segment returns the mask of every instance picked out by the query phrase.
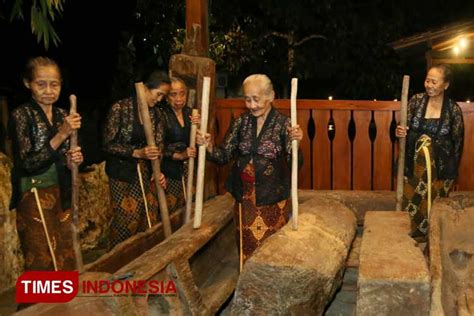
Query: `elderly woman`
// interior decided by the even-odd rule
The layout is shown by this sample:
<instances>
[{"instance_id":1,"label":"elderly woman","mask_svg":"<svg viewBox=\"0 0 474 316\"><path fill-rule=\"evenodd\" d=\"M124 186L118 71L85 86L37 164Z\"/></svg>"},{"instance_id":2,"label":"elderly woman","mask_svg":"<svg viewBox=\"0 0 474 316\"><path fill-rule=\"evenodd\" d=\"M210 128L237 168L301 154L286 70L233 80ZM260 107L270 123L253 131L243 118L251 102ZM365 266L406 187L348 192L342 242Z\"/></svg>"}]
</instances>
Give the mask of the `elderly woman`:
<instances>
[{"instance_id":1,"label":"elderly woman","mask_svg":"<svg viewBox=\"0 0 474 316\"><path fill-rule=\"evenodd\" d=\"M171 84L170 91L168 95L168 103L163 106L162 110L162 114L164 129L164 157L162 163L162 170L167 179L167 186L166 191L169 211L172 212L184 206L184 176L185 172L184 167L184 162L190 157L196 157L196 149L189 147L190 131L192 122L191 119L191 109L186 106L187 96L187 88L185 82L179 78L171 78Z\"/></svg>"},{"instance_id":2,"label":"elderly woman","mask_svg":"<svg viewBox=\"0 0 474 316\"><path fill-rule=\"evenodd\" d=\"M227 190L232 194L236 201L235 210L235 219L238 237L242 229L242 242L240 247L244 262L261 245L264 240L276 232L288 222L290 215L289 203L291 158L291 140L301 140L303 136L300 126L290 127L290 119L277 111L272 105L275 95L271 81L265 74L254 74L245 79L242 86L246 106L249 111L243 114L231 124L223 143L217 147L212 146L210 134L201 135L198 131L197 144L207 144L208 159L222 165L234 160L231 172L226 184Z\"/></svg>"},{"instance_id":3,"label":"elderly woman","mask_svg":"<svg viewBox=\"0 0 474 316\"><path fill-rule=\"evenodd\" d=\"M136 95L119 101L112 106L107 118L104 130L104 151L106 155L106 171L109 177L109 182L113 211L110 232L110 248L141 231L145 231L151 221L152 226L157 222L158 206L155 189L151 180L152 176L151 161L160 158L163 146L162 134L163 128L159 113L155 106L169 91L169 78L163 72L153 72L145 83L145 90L146 100L149 107L150 118L154 129L154 135L156 146L147 146L144 129L140 122L138 105ZM160 184L165 187L165 177L161 174Z\"/></svg>"},{"instance_id":4,"label":"elderly woman","mask_svg":"<svg viewBox=\"0 0 474 316\"><path fill-rule=\"evenodd\" d=\"M413 96L408 105L407 129L397 126L396 137L407 137L405 168L404 172L405 182L402 208L410 214L412 221L412 237L422 237L426 235L428 227L430 205L436 197L443 197L447 196L458 174L458 169L462 152L464 135L463 117L460 107L452 100L445 95L450 84L452 73L450 68L445 65L435 65L429 69L425 81L425 92ZM427 176L431 169L432 183L428 183Z\"/></svg>"},{"instance_id":5,"label":"elderly woman","mask_svg":"<svg viewBox=\"0 0 474 316\"><path fill-rule=\"evenodd\" d=\"M74 270L76 266L72 242L70 199L71 191L70 167L72 162L80 164L84 160L79 146L71 151L69 147L69 138L72 132L81 127L81 118L79 114L70 114L54 105L60 96L62 82L60 70L56 62L46 57L35 57L28 62L23 80L24 84L31 92L31 100L15 109L11 114L10 131L13 143L14 162L12 208L17 207L17 227L25 260L25 270ZM51 244L52 252L48 245L48 237Z\"/></svg>"}]
</instances>

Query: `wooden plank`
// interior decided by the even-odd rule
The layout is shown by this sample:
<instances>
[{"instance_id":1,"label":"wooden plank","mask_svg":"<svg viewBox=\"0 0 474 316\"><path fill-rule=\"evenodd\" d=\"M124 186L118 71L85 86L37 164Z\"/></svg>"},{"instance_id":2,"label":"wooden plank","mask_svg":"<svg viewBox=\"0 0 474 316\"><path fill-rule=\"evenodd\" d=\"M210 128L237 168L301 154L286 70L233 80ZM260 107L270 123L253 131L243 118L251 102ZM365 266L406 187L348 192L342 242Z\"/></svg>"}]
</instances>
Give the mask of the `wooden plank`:
<instances>
[{"instance_id":1,"label":"wooden plank","mask_svg":"<svg viewBox=\"0 0 474 316\"><path fill-rule=\"evenodd\" d=\"M113 273L159 243L165 239L162 224L163 223L159 222L146 231L140 232L120 243L97 259L97 260L84 266L84 271L91 272L104 272ZM170 219L173 232L177 230L182 226L183 209L179 209L179 210L171 214Z\"/></svg>"},{"instance_id":2,"label":"wooden plank","mask_svg":"<svg viewBox=\"0 0 474 316\"><path fill-rule=\"evenodd\" d=\"M227 132L230 126L232 119L232 112L227 109L216 109L216 120L219 125L219 130L216 136L215 140L215 144L217 145L222 143ZM217 169L218 169L216 182L217 184L217 193L221 195L226 193L225 186L225 182L227 178L231 168L229 164L225 166L218 166Z\"/></svg>"},{"instance_id":3,"label":"wooden plank","mask_svg":"<svg viewBox=\"0 0 474 316\"><path fill-rule=\"evenodd\" d=\"M240 117L244 112L248 111L246 107L245 106L242 108L232 108L231 110L233 118L236 119Z\"/></svg>"},{"instance_id":4,"label":"wooden plank","mask_svg":"<svg viewBox=\"0 0 474 316\"><path fill-rule=\"evenodd\" d=\"M433 64L474 64L474 58L433 58L432 60Z\"/></svg>"},{"instance_id":5,"label":"wooden plank","mask_svg":"<svg viewBox=\"0 0 474 316\"><path fill-rule=\"evenodd\" d=\"M394 151L393 154L394 156L395 166L398 166L398 160L399 146L399 142L397 141L395 141ZM398 125L400 121L400 111L396 111L395 114L395 119ZM393 188L396 189L397 183L396 169L394 174L393 181ZM405 162L406 164L406 159Z\"/></svg>"},{"instance_id":6,"label":"wooden plank","mask_svg":"<svg viewBox=\"0 0 474 316\"><path fill-rule=\"evenodd\" d=\"M348 127L351 116L351 111L333 111L333 117L335 125L335 137L333 143L333 189L338 190L349 190L351 186L351 163L350 140L348 134Z\"/></svg>"},{"instance_id":7,"label":"wooden plank","mask_svg":"<svg viewBox=\"0 0 474 316\"><path fill-rule=\"evenodd\" d=\"M359 100L318 100L298 99L298 109L332 110L367 110L390 111L399 111L400 107L400 101L381 101ZM216 99L216 107L224 109L245 109L245 104L243 99ZM274 101L275 108L280 109L290 109L290 100L286 99L279 99ZM471 103L465 102L457 102L460 106L463 112L463 113L470 112L474 112L474 107Z\"/></svg>"},{"instance_id":8,"label":"wooden plank","mask_svg":"<svg viewBox=\"0 0 474 316\"><path fill-rule=\"evenodd\" d=\"M314 189L319 190L330 189L330 142L328 136L328 122L330 118L330 110L316 110L312 112L316 127L316 133L313 148L313 173Z\"/></svg>"},{"instance_id":9,"label":"wooden plank","mask_svg":"<svg viewBox=\"0 0 474 316\"><path fill-rule=\"evenodd\" d=\"M332 109L337 110L371 110L375 109L380 110L394 110L399 109L399 102L395 101L377 101L355 100L316 100L298 99L298 109L307 109L330 110ZM245 104L243 99L216 99L216 106L220 108L245 108ZM278 109L290 109L290 99L278 99L273 101L273 105Z\"/></svg>"},{"instance_id":10,"label":"wooden plank","mask_svg":"<svg viewBox=\"0 0 474 316\"><path fill-rule=\"evenodd\" d=\"M356 126L356 132L353 151L354 155L353 168L353 190L371 190L371 143L369 137L369 125L371 118L371 111L354 111L354 118Z\"/></svg>"},{"instance_id":11,"label":"wooden plank","mask_svg":"<svg viewBox=\"0 0 474 316\"><path fill-rule=\"evenodd\" d=\"M390 137L390 125L392 118L392 112L382 111L374 111L374 117L377 128L377 135L374 144L374 190L391 190L392 156L392 149Z\"/></svg>"},{"instance_id":12,"label":"wooden plank","mask_svg":"<svg viewBox=\"0 0 474 316\"><path fill-rule=\"evenodd\" d=\"M353 189L370 190L370 142L368 136L368 125L370 121L370 110L375 110L379 113L387 112L381 116L386 117L383 124L390 124L392 111L395 111L397 122L399 118L399 102L393 101L360 101L298 100L298 108L307 123L309 111L304 114L306 110L312 109L315 114L315 124L317 125L317 135L313 145L313 158L310 163L309 140L306 136L308 130L304 130L305 137L301 145L305 156L305 163L301 172L299 182L302 188L308 188L311 182L309 169L313 163L312 177L315 189L330 188L330 180L326 179L330 174L329 141L327 137L327 122L329 118L328 114L330 109L335 112L354 110L357 134L354 142ZM464 152L461 162L458 190L474 190L474 177L470 176L474 173L468 161L473 143L472 136L473 130L468 127L474 125L474 106L467 102L458 102L462 110L466 127ZM236 118L242 113L246 111L245 104L242 99L217 99L218 118L222 121L223 113L229 112ZM338 175L333 177L334 188L345 188L346 178L340 178L340 168L344 168L338 161L345 161L347 153L342 150L339 144L341 135L340 128L337 128L335 141L336 149L343 153L334 153L335 166L333 171ZM376 189L391 189L390 183L391 179L391 166L386 170L376 163L374 183ZM384 143L380 139L381 128L378 121L378 135L375 146L375 150L397 156L398 150L398 143L395 144L395 149L393 154L388 129ZM275 107L283 113L289 113L289 100L275 100ZM221 168L219 174L219 193L223 193L223 184L227 176L227 169ZM220 123L220 130L217 138L220 142L228 127ZM337 114L335 118L336 125L341 125L336 120L340 119ZM350 147L346 142L348 153Z\"/></svg>"},{"instance_id":13,"label":"wooden plank","mask_svg":"<svg viewBox=\"0 0 474 316\"><path fill-rule=\"evenodd\" d=\"M303 165L299 171L298 176L298 185L299 189L311 189L311 176L312 178L311 169L310 151L311 149L310 144L310 140L308 134L308 130L307 128L310 117L310 110L297 110L297 119L298 123L303 131L303 138L300 144L300 148L303 154L303 158L304 160Z\"/></svg>"},{"instance_id":14,"label":"wooden plank","mask_svg":"<svg viewBox=\"0 0 474 316\"><path fill-rule=\"evenodd\" d=\"M220 109L216 109L216 120L218 124L220 130L216 132L215 140L218 145L222 142L229 127L232 119L232 113L226 109L222 109L218 108Z\"/></svg>"}]
</instances>

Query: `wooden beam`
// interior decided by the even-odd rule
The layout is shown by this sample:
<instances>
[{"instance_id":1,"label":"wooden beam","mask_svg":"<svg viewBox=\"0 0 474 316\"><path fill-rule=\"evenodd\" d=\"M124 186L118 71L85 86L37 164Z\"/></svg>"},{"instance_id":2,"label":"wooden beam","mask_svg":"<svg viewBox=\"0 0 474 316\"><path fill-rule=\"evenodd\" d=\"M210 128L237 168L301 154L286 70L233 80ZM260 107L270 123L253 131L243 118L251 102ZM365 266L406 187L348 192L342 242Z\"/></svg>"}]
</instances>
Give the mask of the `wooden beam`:
<instances>
[{"instance_id":1,"label":"wooden beam","mask_svg":"<svg viewBox=\"0 0 474 316\"><path fill-rule=\"evenodd\" d=\"M473 38L474 40L474 32L467 32L463 34L462 33L449 39L438 43L434 45L433 46L433 50L442 51L451 49L455 46L456 46L458 42L461 38L465 38L467 40L472 41Z\"/></svg>"},{"instance_id":2,"label":"wooden beam","mask_svg":"<svg viewBox=\"0 0 474 316\"><path fill-rule=\"evenodd\" d=\"M432 61L433 64L474 64L474 58L433 58Z\"/></svg>"},{"instance_id":3,"label":"wooden beam","mask_svg":"<svg viewBox=\"0 0 474 316\"><path fill-rule=\"evenodd\" d=\"M430 39L434 41L438 41L440 39L451 36L455 36L467 32L472 32L474 27L474 22L468 22L446 26L439 29L429 31L421 33L389 43L389 44L394 50L398 50L410 47L419 44L426 42Z\"/></svg>"},{"instance_id":4,"label":"wooden beam","mask_svg":"<svg viewBox=\"0 0 474 316\"><path fill-rule=\"evenodd\" d=\"M382 101L360 100L332 100L298 99L298 110L340 110L371 111L399 111L400 107L400 101ZM244 99L216 99L216 108L220 110L227 109L239 109L246 110ZM274 107L281 110L290 110L290 99L276 99L272 102ZM464 113L474 113L474 108L471 103L457 101Z\"/></svg>"},{"instance_id":5,"label":"wooden beam","mask_svg":"<svg viewBox=\"0 0 474 316\"><path fill-rule=\"evenodd\" d=\"M432 50L428 50L425 55L427 67L427 69L428 71L431 67L433 63Z\"/></svg>"},{"instance_id":6,"label":"wooden beam","mask_svg":"<svg viewBox=\"0 0 474 316\"><path fill-rule=\"evenodd\" d=\"M197 52L199 56L204 57L208 57L209 45L208 16L208 0L186 0L186 33L189 41L189 36L194 37L193 41ZM200 31L196 33L194 25L200 25Z\"/></svg>"}]
</instances>

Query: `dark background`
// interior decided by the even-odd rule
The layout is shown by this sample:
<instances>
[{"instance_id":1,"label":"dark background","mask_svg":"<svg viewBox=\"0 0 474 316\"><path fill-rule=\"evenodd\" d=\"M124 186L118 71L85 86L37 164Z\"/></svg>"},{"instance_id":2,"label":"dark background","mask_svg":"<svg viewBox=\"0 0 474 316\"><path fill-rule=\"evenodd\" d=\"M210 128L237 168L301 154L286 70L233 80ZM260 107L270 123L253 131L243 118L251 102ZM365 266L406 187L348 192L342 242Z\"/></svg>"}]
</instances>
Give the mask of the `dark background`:
<instances>
[{"instance_id":1,"label":"dark background","mask_svg":"<svg viewBox=\"0 0 474 316\"><path fill-rule=\"evenodd\" d=\"M279 98L288 94L289 77L299 77L299 98L326 99L330 94L336 99L363 99L392 100L400 97L402 75L407 74L411 76L410 94L422 91L425 69L424 47L417 48L409 54L398 55L387 44L398 39L447 25L474 19L474 1L457 0L407 1L301 0L259 1L237 0L209 0L210 52L217 65L217 71L228 79L225 90L228 95L238 94L241 81L249 74L259 72L268 74L273 81ZM59 106L68 106L67 96L72 93L77 94L79 111L83 115L82 144L88 163L101 161L99 129L112 102L130 94L133 82L144 79L148 73L157 68L167 70L168 59L174 53L179 53L184 35L184 0L94 1L66 0L63 14L55 20L54 25L61 41L58 47L52 45L47 51L31 32L26 0L25 20L9 22L8 7L3 4L0 22L1 55L0 62L0 95L7 99L10 110L30 97L21 80L21 73L28 58L40 55L52 56L61 66L64 83ZM455 100L473 99L474 65L459 65L454 67L456 80L452 83L451 95ZM295 62L292 72L288 70L288 42L272 33L293 34L299 39L314 35L322 35L326 39L315 39L295 48Z\"/></svg>"}]
</instances>

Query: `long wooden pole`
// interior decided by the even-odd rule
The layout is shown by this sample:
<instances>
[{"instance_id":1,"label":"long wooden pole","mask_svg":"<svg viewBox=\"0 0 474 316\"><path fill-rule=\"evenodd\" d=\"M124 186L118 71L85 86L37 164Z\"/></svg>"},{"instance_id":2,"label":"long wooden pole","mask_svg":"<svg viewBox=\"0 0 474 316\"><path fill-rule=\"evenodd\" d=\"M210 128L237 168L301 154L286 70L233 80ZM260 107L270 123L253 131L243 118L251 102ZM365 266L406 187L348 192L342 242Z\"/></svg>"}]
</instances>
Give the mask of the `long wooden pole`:
<instances>
[{"instance_id":1,"label":"long wooden pole","mask_svg":"<svg viewBox=\"0 0 474 316\"><path fill-rule=\"evenodd\" d=\"M292 228L297 231L298 225L298 211L299 213L298 197L298 141L293 139L292 144L292 150L291 187L292 211ZM291 126L294 127L297 125L297 110L296 106L297 100L297 96L298 78L292 78L291 85Z\"/></svg>"},{"instance_id":2,"label":"long wooden pole","mask_svg":"<svg viewBox=\"0 0 474 316\"><path fill-rule=\"evenodd\" d=\"M72 232L73 246L76 260L77 268L79 273L83 272L83 261L80 243L78 227L79 221L78 209L79 201L79 194L78 171L78 167L77 163L73 162L71 164L72 192L71 210L72 212L72 224L71 222ZM72 94L69 99L70 99L70 114L77 114L77 100L76 96ZM78 143L77 130L74 130L70 137L70 150L74 149L78 147Z\"/></svg>"},{"instance_id":3,"label":"long wooden pole","mask_svg":"<svg viewBox=\"0 0 474 316\"><path fill-rule=\"evenodd\" d=\"M189 222L191 218L192 198L193 178L194 174L194 170L195 158L190 157L188 161L188 173L187 178L186 195L187 199L186 200L186 204L185 223ZM190 141L190 147L195 149L197 128L197 124L191 124ZM192 111L192 117L198 114L200 110L194 109Z\"/></svg>"},{"instance_id":4,"label":"long wooden pole","mask_svg":"<svg viewBox=\"0 0 474 316\"><path fill-rule=\"evenodd\" d=\"M243 231L242 212L242 203L240 203L238 204L239 210L239 271L242 272L243 268Z\"/></svg>"},{"instance_id":5,"label":"long wooden pole","mask_svg":"<svg viewBox=\"0 0 474 316\"><path fill-rule=\"evenodd\" d=\"M405 153L406 141L406 137L400 137L399 140L398 166L397 175L397 197L396 210L401 212L402 208L402 204L404 181ZM408 98L409 82L410 78L408 75L404 75L403 80L401 100L400 117L400 126L406 129L407 125L407 108Z\"/></svg>"},{"instance_id":6,"label":"long wooden pole","mask_svg":"<svg viewBox=\"0 0 474 316\"><path fill-rule=\"evenodd\" d=\"M156 160L151 160L151 164L155 181L155 185L158 195L159 202L160 212L165 238L168 238L172 233L165 193L163 189L159 183L161 172L159 159L154 159ZM146 99L145 92L145 88L142 82L137 82L135 86L140 114L142 119L145 135L148 146L156 146L151 120L150 118L148 105Z\"/></svg>"},{"instance_id":7,"label":"long wooden pole","mask_svg":"<svg viewBox=\"0 0 474 316\"><path fill-rule=\"evenodd\" d=\"M32 187L31 191L34 195L37 206L40 216L43 227L45 234L49 250L52 258L53 264L55 271L58 271L58 268L55 254L54 250L49 233L44 215L41 204L38 192L36 187Z\"/></svg>"},{"instance_id":8,"label":"long wooden pole","mask_svg":"<svg viewBox=\"0 0 474 316\"><path fill-rule=\"evenodd\" d=\"M199 145L198 170L196 187L196 191L195 214L194 219L193 228L199 228L201 225L203 204L204 186L205 167L206 151L206 145ZM210 77L204 77L203 80L202 103L201 106L201 117L200 130L203 135L207 133L208 113L209 104L210 84Z\"/></svg>"},{"instance_id":9,"label":"long wooden pole","mask_svg":"<svg viewBox=\"0 0 474 316\"><path fill-rule=\"evenodd\" d=\"M145 188L142 174L140 165L138 162L137 167L137 172L139 180L142 196L143 202L145 209L146 216L148 225L148 228L151 228L152 226L150 215L149 213L148 202L147 203Z\"/></svg>"}]
</instances>

